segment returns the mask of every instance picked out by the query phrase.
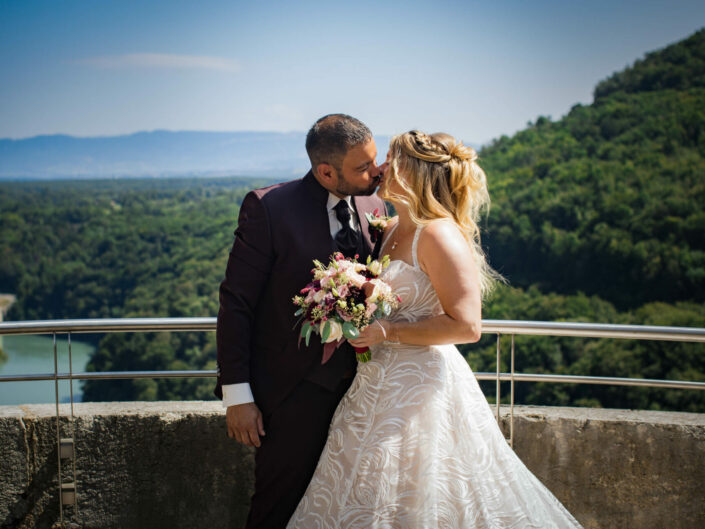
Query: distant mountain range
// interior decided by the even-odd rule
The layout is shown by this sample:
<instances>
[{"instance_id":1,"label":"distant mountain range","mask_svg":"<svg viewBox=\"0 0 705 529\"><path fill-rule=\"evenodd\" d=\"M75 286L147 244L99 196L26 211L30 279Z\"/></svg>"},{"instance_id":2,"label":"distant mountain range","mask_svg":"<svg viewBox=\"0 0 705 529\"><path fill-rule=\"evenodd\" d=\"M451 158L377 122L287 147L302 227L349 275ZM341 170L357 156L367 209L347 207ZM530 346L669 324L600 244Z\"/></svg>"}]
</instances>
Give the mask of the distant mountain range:
<instances>
[{"instance_id":1,"label":"distant mountain range","mask_svg":"<svg viewBox=\"0 0 705 529\"><path fill-rule=\"evenodd\" d=\"M17 140L0 138L0 179L117 178L121 177L214 176L224 175L261 177L265 176L282 177L302 175L310 166L305 150L305 132L206 132L157 130L150 132L140 132L128 135L105 137L76 137L65 135L47 135ZM375 138L382 159L388 145L389 137L379 136Z\"/></svg>"}]
</instances>

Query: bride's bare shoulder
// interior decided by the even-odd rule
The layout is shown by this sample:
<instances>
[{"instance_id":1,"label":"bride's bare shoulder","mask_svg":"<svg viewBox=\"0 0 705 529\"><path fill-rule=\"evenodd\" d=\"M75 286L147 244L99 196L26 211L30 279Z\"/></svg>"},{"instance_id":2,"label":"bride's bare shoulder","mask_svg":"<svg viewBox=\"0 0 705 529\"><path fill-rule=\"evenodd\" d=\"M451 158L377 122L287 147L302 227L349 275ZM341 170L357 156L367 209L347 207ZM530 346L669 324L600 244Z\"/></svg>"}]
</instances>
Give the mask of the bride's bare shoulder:
<instances>
[{"instance_id":1,"label":"bride's bare shoulder","mask_svg":"<svg viewBox=\"0 0 705 529\"><path fill-rule=\"evenodd\" d=\"M426 225L419 236L418 249L418 256L422 269L429 261L438 259L445 260L466 260L470 255L470 249L466 240L460 229L452 220L446 219L439 219L433 221Z\"/></svg>"},{"instance_id":2,"label":"bride's bare shoulder","mask_svg":"<svg viewBox=\"0 0 705 529\"><path fill-rule=\"evenodd\" d=\"M451 219L436 219L425 225L420 235L419 240L420 245L428 244L432 246L440 244L448 243L452 244L461 242L464 245L468 245L459 227Z\"/></svg>"}]
</instances>

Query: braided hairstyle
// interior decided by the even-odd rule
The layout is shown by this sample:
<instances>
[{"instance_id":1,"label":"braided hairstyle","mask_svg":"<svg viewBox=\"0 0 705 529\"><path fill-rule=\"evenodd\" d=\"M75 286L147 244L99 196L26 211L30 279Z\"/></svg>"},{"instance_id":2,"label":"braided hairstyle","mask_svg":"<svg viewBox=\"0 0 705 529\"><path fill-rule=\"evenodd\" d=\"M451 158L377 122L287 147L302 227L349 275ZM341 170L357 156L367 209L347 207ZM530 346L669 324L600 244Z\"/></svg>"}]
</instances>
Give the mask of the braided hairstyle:
<instances>
[{"instance_id":1,"label":"braided hairstyle","mask_svg":"<svg viewBox=\"0 0 705 529\"><path fill-rule=\"evenodd\" d=\"M446 133L427 134L414 130L393 137L390 143L390 160L385 176L385 184L382 199L405 204L414 223L418 225L426 225L437 219L450 219L459 228L470 246L480 273L480 286L483 297L490 292L496 281L502 277L488 265L480 243L479 217L483 209L489 209L490 200L487 188L486 175L477 163L477 152L472 148L464 145ZM404 192L389 191L393 188Z\"/></svg>"}]
</instances>

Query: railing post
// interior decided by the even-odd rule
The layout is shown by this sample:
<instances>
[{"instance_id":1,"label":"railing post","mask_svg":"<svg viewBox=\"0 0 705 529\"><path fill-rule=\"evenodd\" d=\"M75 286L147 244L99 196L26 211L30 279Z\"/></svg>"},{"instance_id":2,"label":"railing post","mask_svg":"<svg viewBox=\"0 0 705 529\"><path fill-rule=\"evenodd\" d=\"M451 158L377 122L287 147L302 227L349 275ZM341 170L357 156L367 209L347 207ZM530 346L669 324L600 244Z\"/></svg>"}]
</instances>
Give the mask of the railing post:
<instances>
[{"instance_id":1,"label":"railing post","mask_svg":"<svg viewBox=\"0 0 705 529\"><path fill-rule=\"evenodd\" d=\"M77 490L75 444L76 434L74 408L73 380L71 334L69 331L67 334L68 345L69 363L70 407L71 411L70 421L71 427L71 436L70 440L72 448L72 452L71 456L72 460L73 499L74 509L74 515L78 517L78 505L77 501L78 495Z\"/></svg>"},{"instance_id":2,"label":"railing post","mask_svg":"<svg viewBox=\"0 0 705 529\"><path fill-rule=\"evenodd\" d=\"M511 357L510 380L510 445L513 450L514 422L513 423L514 416L514 385L515 363L515 336L513 333L511 336Z\"/></svg>"},{"instance_id":3,"label":"railing post","mask_svg":"<svg viewBox=\"0 0 705 529\"><path fill-rule=\"evenodd\" d=\"M58 357L56 335L54 331L53 336L54 373L55 391L56 421L56 432L57 454L57 469L59 502L60 523L62 528L64 526L63 503L63 497L62 468L61 462L62 456L62 447L60 431L59 389L58 368Z\"/></svg>"},{"instance_id":4,"label":"railing post","mask_svg":"<svg viewBox=\"0 0 705 529\"><path fill-rule=\"evenodd\" d=\"M58 346L55 331L53 337L54 369L55 393L56 419L57 461L57 469L59 500L60 527L64 528L64 505L74 505L74 515L78 514L76 483L75 430L74 417L72 356L70 332L68 334L70 396L71 413L70 417L71 437L61 438L59 387L58 354ZM62 472L62 459L72 459L72 481L64 483Z\"/></svg>"},{"instance_id":5,"label":"railing post","mask_svg":"<svg viewBox=\"0 0 705 529\"><path fill-rule=\"evenodd\" d=\"M500 342L501 334L497 332L497 341L496 364L496 419L499 426L500 420L500 359L501 347Z\"/></svg>"}]
</instances>

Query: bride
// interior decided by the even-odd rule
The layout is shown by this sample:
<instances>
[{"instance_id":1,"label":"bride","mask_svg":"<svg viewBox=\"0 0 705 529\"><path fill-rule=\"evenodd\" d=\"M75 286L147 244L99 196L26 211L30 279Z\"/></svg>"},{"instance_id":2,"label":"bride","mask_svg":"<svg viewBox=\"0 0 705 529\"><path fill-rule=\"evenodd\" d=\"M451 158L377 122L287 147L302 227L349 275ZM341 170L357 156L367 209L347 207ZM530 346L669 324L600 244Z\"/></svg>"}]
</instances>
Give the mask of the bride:
<instances>
[{"instance_id":1,"label":"bride","mask_svg":"<svg viewBox=\"0 0 705 529\"><path fill-rule=\"evenodd\" d=\"M371 348L372 360L359 365L355 379L336 411L315 473L287 528L479 528L580 527L579 523L527 468L509 447L469 366L452 343L476 342L481 336L481 298L491 287L497 277L487 264L480 246L477 221L481 208L489 203L485 174L477 164L475 151L445 134L428 135L413 131L392 138L380 190L383 198L393 203L398 213L386 228L381 255L389 254L392 260L382 276L402 298L401 305L389 318L369 326L352 345Z\"/></svg>"}]
</instances>

